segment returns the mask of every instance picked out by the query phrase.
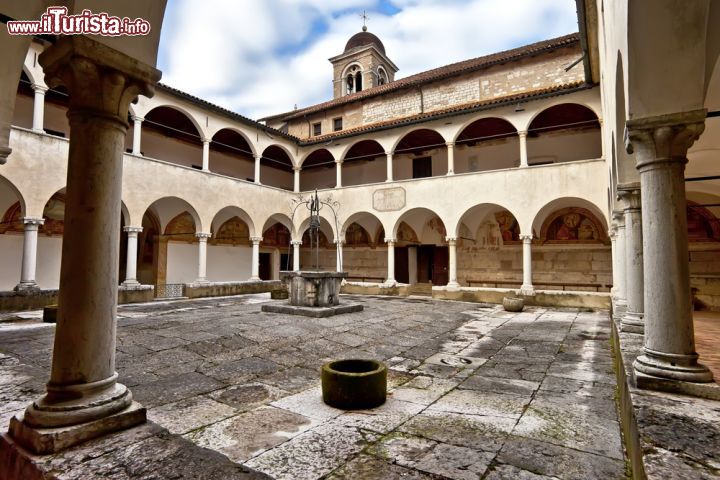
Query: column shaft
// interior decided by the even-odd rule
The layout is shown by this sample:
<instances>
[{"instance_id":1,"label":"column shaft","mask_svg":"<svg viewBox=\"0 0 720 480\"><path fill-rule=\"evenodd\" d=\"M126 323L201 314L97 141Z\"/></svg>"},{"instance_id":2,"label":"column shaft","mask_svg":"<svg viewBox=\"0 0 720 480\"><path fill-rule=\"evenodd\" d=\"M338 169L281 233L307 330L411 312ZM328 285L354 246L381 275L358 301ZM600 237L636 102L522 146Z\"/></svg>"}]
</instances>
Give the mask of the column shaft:
<instances>
[{"instance_id":1,"label":"column shaft","mask_svg":"<svg viewBox=\"0 0 720 480\"><path fill-rule=\"evenodd\" d=\"M32 123L32 130L36 132L44 132L44 109L45 93L47 92L48 88L44 86L33 84L32 87L34 91L33 116Z\"/></svg>"},{"instance_id":2,"label":"column shaft","mask_svg":"<svg viewBox=\"0 0 720 480\"><path fill-rule=\"evenodd\" d=\"M527 137L528 133L527 131L518 131L520 150L520 167L527 167L528 165Z\"/></svg>"},{"instance_id":3,"label":"column shaft","mask_svg":"<svg viewBox=\"0 0 720 480\"><path fill-rule=\"evenodd\" d=\"M626 268L626 245L624 212L615 210L613 213L613 221L616 231L616 261L618 270L617 275L617 295L613 313L616 321L621 321L622 316L626 310L627 306L626 293L626 281L627 277Z\"/></svg>"},{"instance_id":4,"label":"column shaft","mask_svg":"<svg viewBox=\"0 0 720 480\"><path fill-rule=\"evenodd\" d=\"M628 132L640 175L644 253L643 259L645 282L644 297L645 319L644 352L634 363L638 385L645 381L640 374L679 381L710 382L713 374L703 365L698 363L695 349L689 274L687 226L684 172L688 149L704 130L705 109L651 118L634 119L627 122Z\"/></svg>"},{"instance_id":5,"label":"column shaft","mask_svg":"<svg viewBox=\"0 0 720 480\"><path fill-rule=\"evenodd\" d=\"M256 154L254 156L255 161L254 166L254 183L259 184L261 184L260 174L261 168L261 163L262 155Z\"/></svg>"},{"instance_id":6,"label":"column shaft","mask_svg":"<svg viewBox=\"0 0 720 480\"><path fill-rule=\"evenodd\" d=\"M293 241L291 242L293 249L293 270L296 271L300 271L300 245L303 243L300 241Z\"/></svg>"},{"instance_id":7,"label":"column shaft","mask_svg":"<svg viewBox=\"0 0 720 480\"><path fill-rule=\"evenodd\" d=\"M38 230L40 225L44 224L44 219L41 218L23 217L24 229L24 233L23 252L20 283L15 288L16 291L37 289L36 276L37 252Z\"/></svg>"},{"instance_id":8,"label":"column shaft","mask_svg":"<svg viewBox=\"0 0 720 480\"><path fill-rule=\"evenodd\" d=\"M519 236L523 243L523 282L520 289L520 294L529 296L536 295L532 281L532 242L533 234L525 234Z\"/></svg>"},{"instance_id":9,"label":"column shaft","mask_svg":"<svg viewBox=\"0 0 720 480\"><path fill-rule=\"evenodd\" d=\"M457 280L457 251L456 247L457 243L457 239L454 237L446 237L446 241L448 242L449 270L449 279L447 287L452 288L459 288L459 284Z\"/></svg>"},{"instance_id":10,"label":"column shaft","mask_svg":"<svg viewBox=\"0 0 720 480\"><path fill-rule=\"evenodd\" d=\"M621 321L622 331L642 334L644 330L643 313L644 278L643 273L643 250L642 227L640 203L640 184L618 186L618 196L623 204L625 227L625 252L626 296L627 306Z\"/></svg>"},{"instance_id":11,"label":"column shaft","mask_svg":"<svg viewBox=\"0 0 720 480\"><path fill-rule=\"evenodd\" d=\"M300 173L301 167L293 167L294 173L294 192L300 192Z\"/></svg>"},{"instance_id":12,"label":"column shaft","mask_svg":"<svg viewBox=\"0 0 720 480\"><path fill-rule=\"evenodd\" d=\"M133 140L132 155L142 155L141 150L141 141L142 123L145 118L134 116L130 117L133 121Z\"/></svg>"},{"instance_id":13,"label":"column shaft","mask_svg":"<svg viewBox=\"0 0 720 480\"><path fill-rule=\"evenodd\" d=\"M447 175L454 175L455 171L454 164L454 149L455 143L453 142L446 143L447 149L448 168Z\"/></svg>"},{"instance_id":14,"label":"column shaft","mask_svg":"<svg viewBox=\"0 0 720 480\"><path fill-rule=\"evenodd\" d=\"M252 243L251 275L250 280L260 280L259 273L259 247L262 237L251 237L250 239Z\"/></svg>"},{"instance_id":15,"label":"column shaft","mask_svg":"<svg viewBox=\"0 0 720 480\"><path fill-rule=\"evenodd\" d=\"M385 283L391 285L396 284L395 275L395 258L394 253L395 239L386 238L385 240L387 244L387 278Z\"/></svg>"},{"instance_id":16,"label":"column shaft","mask_svg":"<svg viewBox=\"0 0 720 480\"><path fill-rule=\"evenodd\" d=\"M389 182L393 181L393 153L391 152L386 152L386 181Z\"/></svg>"},{"instance_id":17,"label":"column shaft","mask_svg":"<svg viewBox=\"0 0 720 480\"><path fill-rule=\"evenodd\" d=\"M126 269L126 278L122 285L126 286L132 286L139 285L137 278L137 248L138 234L142 231L142 227L124 227L124 231L127 232L127 246Z\"/></svg>"},{"instance_id":18,"label":"column shaft","mask_svg":"<svg viewBox=\"0 0 720 480\"><path fill-rule=\"evenodd\" d=\"M208 283L207 274L207 242L211 234L202 232L194 234L198 239L198 277L194 283Z\"/></svg>"},{"instance_id":19,"label":"column shaft","mask_svg":"<svg viewBox=\"0 0 720 480\"><path fill-rule=\"evenodd\" d=\"M338 188L342 187L342 167L343 161L339 160L340 161L336 161L336 188Z\"/></svg>"},{"instance_id":20,"label":"column shaft","mask_svg":"<svg viewBox=\"0 0 720 480\"><path fill-rule=\"evenodd\" d=\"M209 160L210 140L203 140L202 155L202 170L205 171L209 171Z\"/></svg>"}]
</instances>

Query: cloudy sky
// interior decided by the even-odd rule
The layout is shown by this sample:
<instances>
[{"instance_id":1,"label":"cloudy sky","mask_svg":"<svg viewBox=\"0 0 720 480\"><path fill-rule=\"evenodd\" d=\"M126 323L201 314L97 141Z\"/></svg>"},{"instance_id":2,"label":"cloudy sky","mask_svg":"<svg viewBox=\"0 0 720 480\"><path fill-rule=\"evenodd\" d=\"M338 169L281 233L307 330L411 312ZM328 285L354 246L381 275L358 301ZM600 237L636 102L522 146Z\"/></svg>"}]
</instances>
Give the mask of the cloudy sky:
<instances>
[{"instance_id":1,"label":"cloudy sky","mask_svg":"<svg viewBox=\"0 0 720 480\"><path fill-rule=\"evenodd\" d=\"M574 0L203 0L169 0L161 38L159 63L165 83L252 118L256 118L318 103L332 98L332 70L328 58L342 53L347 39L362 28L361 11L366 10L370 18L367 28L384 42L388 56L400 67L397 78L455 62L578 31Z\"/></svg>"}]
</instances>

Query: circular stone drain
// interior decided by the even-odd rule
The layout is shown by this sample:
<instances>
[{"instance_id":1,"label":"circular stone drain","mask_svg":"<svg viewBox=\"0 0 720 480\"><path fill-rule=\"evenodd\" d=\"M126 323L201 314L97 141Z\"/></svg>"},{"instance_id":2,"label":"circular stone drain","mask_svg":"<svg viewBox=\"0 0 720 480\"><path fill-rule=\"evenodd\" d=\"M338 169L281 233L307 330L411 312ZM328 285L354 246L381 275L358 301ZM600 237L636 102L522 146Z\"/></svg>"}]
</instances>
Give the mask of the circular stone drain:
<instances>
[{"instance_id":1,"label":"circular stone drain","mask_svg":"<svg viewBox=\"0 0 720 480\"><path fill-rule=\"evenodd\" d=\"M460 357L446 357L439 360L444 364L451 366L464 366L472 364L472 361L466 358Z\"/></svg>"},{"instance_id":2,"label":"circular stone drain","mask_svg":"<svg viewBox=\"0 0 720 480\"><path fill-rule=\"evenodd\" d=\"M321 370L321 378L323 401L332 407L349 410L356 409L370 409L381 405L386 401L387 381L387 368L384 363L375 360L347 359L325 363Z\"/></svg>"}]
</instances>

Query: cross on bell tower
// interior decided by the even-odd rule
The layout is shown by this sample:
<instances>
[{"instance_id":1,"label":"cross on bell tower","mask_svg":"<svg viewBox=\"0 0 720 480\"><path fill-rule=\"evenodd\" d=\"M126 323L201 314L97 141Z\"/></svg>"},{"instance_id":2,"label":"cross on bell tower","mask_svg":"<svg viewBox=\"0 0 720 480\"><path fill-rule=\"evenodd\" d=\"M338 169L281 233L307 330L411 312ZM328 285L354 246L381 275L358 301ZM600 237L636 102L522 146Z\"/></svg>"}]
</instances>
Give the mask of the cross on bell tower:
<instances>
[{"instance_id":1,"label":"cross on bell tower","mask_svg":"<svg viewBox=\"0 0 720 480\"><path fill-rule=\"evenodd\" d=\"M367 22L369 19L370 18L365 10L364 9L361 15L360 13L360 16L363 20L363 24L362 31L367 31Z\"/></svg>"}]
</instances>

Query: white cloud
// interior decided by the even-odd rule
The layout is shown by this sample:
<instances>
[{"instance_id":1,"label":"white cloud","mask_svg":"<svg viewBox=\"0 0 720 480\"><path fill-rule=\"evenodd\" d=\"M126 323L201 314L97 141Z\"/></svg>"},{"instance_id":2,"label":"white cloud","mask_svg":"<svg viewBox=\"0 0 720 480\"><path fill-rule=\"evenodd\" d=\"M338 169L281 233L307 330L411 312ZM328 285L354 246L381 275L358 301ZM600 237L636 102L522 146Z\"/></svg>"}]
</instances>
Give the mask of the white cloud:
<instances>
[{"instance_id":1,"label":"white cloud","mask_svg":"<svg viewBox=\"0 0 720 480\"><path fill-rule=\"evenodd\" d=\"M327 58L341 53L349 37L358 31L362 23L357 13L367 8L371 18L368 28L382 39L389 57L400 67L398 78L454 62L495 52L535 41L577 31L575 2L571 0L393 0L392 4L401 10L392 16L379 13L379 0L207 0L203 3L187 0L172 0L168 6L160 48L160 66L164 72L163 82L253 118L289 110L296 104L301 107L328 100L332 97L332 70Z\"/></svg>"}]
</instances>

